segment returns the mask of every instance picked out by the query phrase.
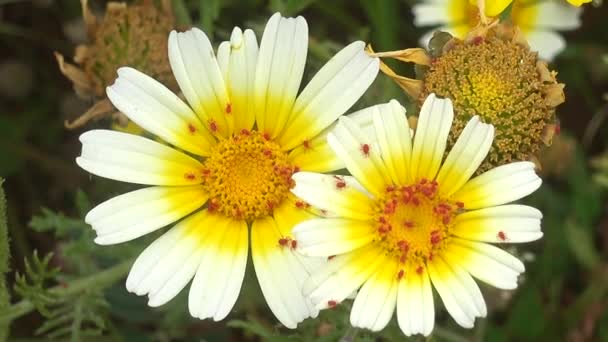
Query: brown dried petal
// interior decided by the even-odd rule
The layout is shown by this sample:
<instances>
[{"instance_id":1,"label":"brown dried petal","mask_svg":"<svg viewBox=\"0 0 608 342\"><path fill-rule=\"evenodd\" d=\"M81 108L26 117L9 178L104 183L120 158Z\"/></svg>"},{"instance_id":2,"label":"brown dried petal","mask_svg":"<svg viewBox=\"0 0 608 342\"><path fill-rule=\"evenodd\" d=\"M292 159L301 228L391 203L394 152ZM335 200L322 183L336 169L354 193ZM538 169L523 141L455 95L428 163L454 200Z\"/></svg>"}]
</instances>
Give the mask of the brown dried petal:
<instances>
[{"instance_id":1,"label":"brown dried petal","mask_svg":"<svg viewBox=\"0 0 608 342\"><path fill-rule=\"evenodd\" d=\"M91 107L87 111L72 122L66 120L63 125L68 129L72 130L83 126L87 123L92 120L97 120L109 115L115 110L109 99L104 99L97 102Z\"/></svg>"},{"instance_id":2,"label":"brown dried petal","mask_svg":"<svg viewBox=\"0 0 608 342\"><path fill-rule=\"evenodd\" d=\"M73 82L74 88L76 92L79 96L85 96L91 93L92 85L89 79L83 70L69 63L65 62L63 55L55 51L54 54L61 72L65 76Z\"/></svg>"}]
</instances>

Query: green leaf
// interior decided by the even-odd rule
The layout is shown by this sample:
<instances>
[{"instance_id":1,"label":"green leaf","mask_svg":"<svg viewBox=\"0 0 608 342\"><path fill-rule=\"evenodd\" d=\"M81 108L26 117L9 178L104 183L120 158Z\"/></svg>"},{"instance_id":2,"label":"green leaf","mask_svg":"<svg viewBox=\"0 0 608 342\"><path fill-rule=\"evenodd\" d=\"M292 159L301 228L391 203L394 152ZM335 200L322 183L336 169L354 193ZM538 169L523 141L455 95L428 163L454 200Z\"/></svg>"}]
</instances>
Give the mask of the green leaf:
<instances>
[{"instance_id":1,"label":"green leaf","mask_svg":"<svg viewBox=\"0 0 608 342\"><path fill-rule=\"evenodd\" d=\"M256 321L232 320L227 323L227 327L239 328L259 336L263 338L264 341L279 342L288 341L293 340L288 337L277 335L267 328L262 325Z\"/></svg>"},{"instance_id":2,"label":"green leaf","mask_svg":"<svg viewBox=\"0 0 608 342\"><path fill-rule=\"evenodd\" d=\"M58 296L49 291L48 283L55 280L60 268L51 267L50 264L53 254L49 253L44 258L40 259L35 249L32 258L25 258L25 270L24 274L16 273L16 279L14 288L16 293L25 299L31 301L38 311L44 316L50 316L49 307L58 302Z\"/></svg>"},{"instance_id":3,"label":"green leaf","mask_svg":"<svg viewBox=\"0 0 608 342\"><path fill-rule=\"evenodd\" d=\"M9 257L10 255L8 239L8 232L6 212L6 201L2 185L4 181L1 177L0 180L0 313L10 306L10 299L5 278L9 270ZM0 341L5 341L8 336L9 323L4 324L0 324Z\"/></svg>"},{"instance_id":4,"label":"green leaf","mask_svg":"<svg viewBox=\"0 0 608 342\"><path fill-rule=\"evenodd\" d=\"M568 246L578 262L587 269L590 270L594 269L599 263L601 259L599 254L596 249L591 235L593 231L586 229L572 221L568 221L565 226L565 230Z\"/></svg>"},{"instance_id":5,"label":"green leaf","mask_svg":"<svg viewBox=\"0 0 608 342\"><path fill-rule=\"evenodd\" d=\"M522 288L516 299L509 316L507 324L508 329L512 334L511 339L516 340L538 340L544 329L547 323L543 309L543 305L540 292L536 286L529 284L529 286Z\"/></svg>"}]
</instances>

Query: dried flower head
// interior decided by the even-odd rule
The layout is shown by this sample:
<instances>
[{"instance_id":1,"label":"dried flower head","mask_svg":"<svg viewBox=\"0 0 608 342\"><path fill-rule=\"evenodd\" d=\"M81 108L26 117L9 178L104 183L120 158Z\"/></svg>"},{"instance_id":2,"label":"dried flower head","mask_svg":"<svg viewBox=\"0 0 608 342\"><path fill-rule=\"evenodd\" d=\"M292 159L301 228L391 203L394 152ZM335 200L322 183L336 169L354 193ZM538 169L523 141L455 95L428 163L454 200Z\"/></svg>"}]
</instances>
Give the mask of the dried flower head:
<instances>
[{"instance_id":1,"label":"dried flower head","mask_svg":"<svg viewBox=\"0 0 608 342\"><path fill-rule=\"evenodd\" d=\"M546 63L539 60L536 52L531 51L517 27L493 21L479 26L473 30L462 40L443 32L438 32L429 43L429 53L419 48L377 54L382 57L390 57L418 64L418 79L411 79L397 75L384 64L382 70L396 81L412 98L417 99L420 105L429 94L434 93L441 97L451 98L454 105L455 115L449 142L451 147L468 121L474 116L479 116L483 122L491 124L496 127L496 136L491 150L486 160L480 167L479 172L510 162L530 160L537 162L539 152L544 145L550 145L556 127L555 107L564 101L563 85L556 81L556 72L548 70ZM425 54L429 57L425 60L419 56Z\"/></svg>"},{"instance_id":2,"label":"dried flower head","mask_svg":"<svg viewBox=\"0 0 608 342\"><path fill-rule=\"evenodd\" d=\"M66 128L74 128L82 126L91 119L97 119L111 114L121 126L126 126L129 120L123 115L117 112L105 96L105 88L113 83L117 76L116 71L121 66L135 67L158 80L171 89L176 90L177 84L171 72L167 54L167 42L166 38L175 25L170 1L162 0L159 7L151 0L143 0L130 5L120 2L108 2L103 20L98 20L89 9L87 0L81 0L83 13L90 44L77 46L74 57L77 66L66 63L62 54L55 53L60 68L63 74L72 81L76 92L79 96L98 100L86 113L71 123L66 122Z\"/></svg>"}]
</instances>

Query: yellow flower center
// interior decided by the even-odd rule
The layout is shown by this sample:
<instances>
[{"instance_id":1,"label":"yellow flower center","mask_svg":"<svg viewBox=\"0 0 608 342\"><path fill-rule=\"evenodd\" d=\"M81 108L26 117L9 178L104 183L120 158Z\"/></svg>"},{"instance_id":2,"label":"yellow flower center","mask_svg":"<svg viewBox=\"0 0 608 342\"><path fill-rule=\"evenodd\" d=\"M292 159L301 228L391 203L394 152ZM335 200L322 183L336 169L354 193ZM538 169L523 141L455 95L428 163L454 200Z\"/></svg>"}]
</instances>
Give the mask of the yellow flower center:
<instances>
[{"instance_id":1,"label":"yellow flower center","mask_svg":"<svg viewBox=\"0 0 608 342\"><path fill-rule=\"evenodd\" d=\"M251 221L272 214L273 210L285 199L293 185L291 175L296 171L294 166L288 162L287 154L281 150L279 145L272 141L266 136L256 131L244 130L230 138L219 142L204 163L203 176L204 180L203 184L210 196L208 203L208 209L213 212L217 212L233 218Z\"/></svg>"},{"instance_id":2,"label":"yellow flower center","mask_svg":"<svg viewBox=\"0 0 608 342\"><path fill-rule=\"evenodd\" d=\"M391 186L387 188L384 196L377 201L375 219L377 223L377 236L375 241L383 247L387 254L396 258L401 266L397 275L399 279L403 277L406 270L412 270L421 274L425 268L426 262L443 249L450 239L450 232L454 217L464 209L464 203L450 201L442 198L437 194L438 182L423 179L417 183L412 185L399 187Z\"/></svg>"}]
</instances>

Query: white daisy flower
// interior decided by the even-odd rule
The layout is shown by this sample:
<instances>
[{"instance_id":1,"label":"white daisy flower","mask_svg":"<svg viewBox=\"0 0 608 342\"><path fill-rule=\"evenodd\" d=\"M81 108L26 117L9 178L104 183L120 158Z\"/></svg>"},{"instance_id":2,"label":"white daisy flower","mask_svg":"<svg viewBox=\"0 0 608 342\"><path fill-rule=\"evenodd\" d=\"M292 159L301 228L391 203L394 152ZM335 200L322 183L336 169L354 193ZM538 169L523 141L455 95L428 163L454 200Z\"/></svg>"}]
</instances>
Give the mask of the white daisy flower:
<instances>
[{"instance_id":1,"label":"white daisy flower","mask_svg":"<svg viewBox=\"0 0 608 342\"><path fill-rule=\"evenodd\" d=\"M356 102L377 76L380 61L364 52L365 43L357 41L344 48L325 65L298 95L307 55L308 27L304 17L284 18L277 12L268 20L259 48L254 31L234 28L230 41L221 43L216 56L207 35L196 28L183 33L171 32L169 39L169 58L173 72L188 104L157 81L131 68L121 68L114 84L107 88L107 95L114 105L134 122L174 147L138 136L104 130L92 130L81 135L82 153L76 160L79 166L95 175L120 181L152 186L115 197L97 206L88 213L86 220L97 233L96 243L103 245L125 242L179 221L145 250L135 262L127 280L127 289L139 295L149 295L149 306L159 306L170 300L193 279L189 294L189 309L192 316L220 320L226 317L236 302L244 276L249 246L248 227L251 227L251 252L256 273L266 301L277 319L287 327L293 328L305 318L317 316L318 311L301 293L301 285L319 259L303 257L293 251L297 244L290 232L295 223L312 217L304 203L289 192L292 173L297 170L324 172L344 167L325 142L326 129Z\"/></svg>"},{"instance_id":2,"label":"white daisy flower","mask_svg":"<svg viewBox=\"0 0 608 342\"><path fill-rule=\"evenodd\" d=\"M537 240L543 235L540 229L541 212L532 207L508 203L519 199L536 190L542 182L534 172L534 163L518 162L498 167L471 179L489 151L494 135L494 126L481 123L478 117L471 119L448 155L443 158L453 117L452 101L439 99L432 93L423 104L413 140L403 108L395 101L367 109L373 117L374 129L363 131L356 122L344 116L328 137L329 145L344 162L352 177L303 172L293 174L296 185L291 191L310 204L332 213L335 217L314 219L298 224L294 230L298 251L308 256L329 257L330 261L304 283L304 291L319 309L334 306L360 287L350 315L351 325L377 331L383 329L390 320L396 307L399 326L405 335L420 334L429 335L433 329L435 312L432 286L437 291L447 310L460 326L471 328L476 317L486 316L486 304L473 277L501 289L515 289L518 275L524 271L523 263L500 248L488 243L516 243Z\"/></svg>"},{"instance_id":3,"label":"white daisy flower","mask_svg":"<svg viewBox=\"0 0 608 342\"><path fill-rule=\"evenodd\" d=\"M539 52L541 59L551 60L565 48L566 43L564 39L557 31L564 31L577 29L580 25L581 8L573 7L562 1L553 0L543 1L536 1L521 0L514 1L511 11L511 21L521 29L532 49ZM424 0L420 3L413 6L414 24L419 27L439 25L437 30L446 31L459 38L464 38L467 33L479 23L479 9L468 0ZM423 46L427 45L435 30L425 34L419 41Z\"/></svg>"}]
</instances>

